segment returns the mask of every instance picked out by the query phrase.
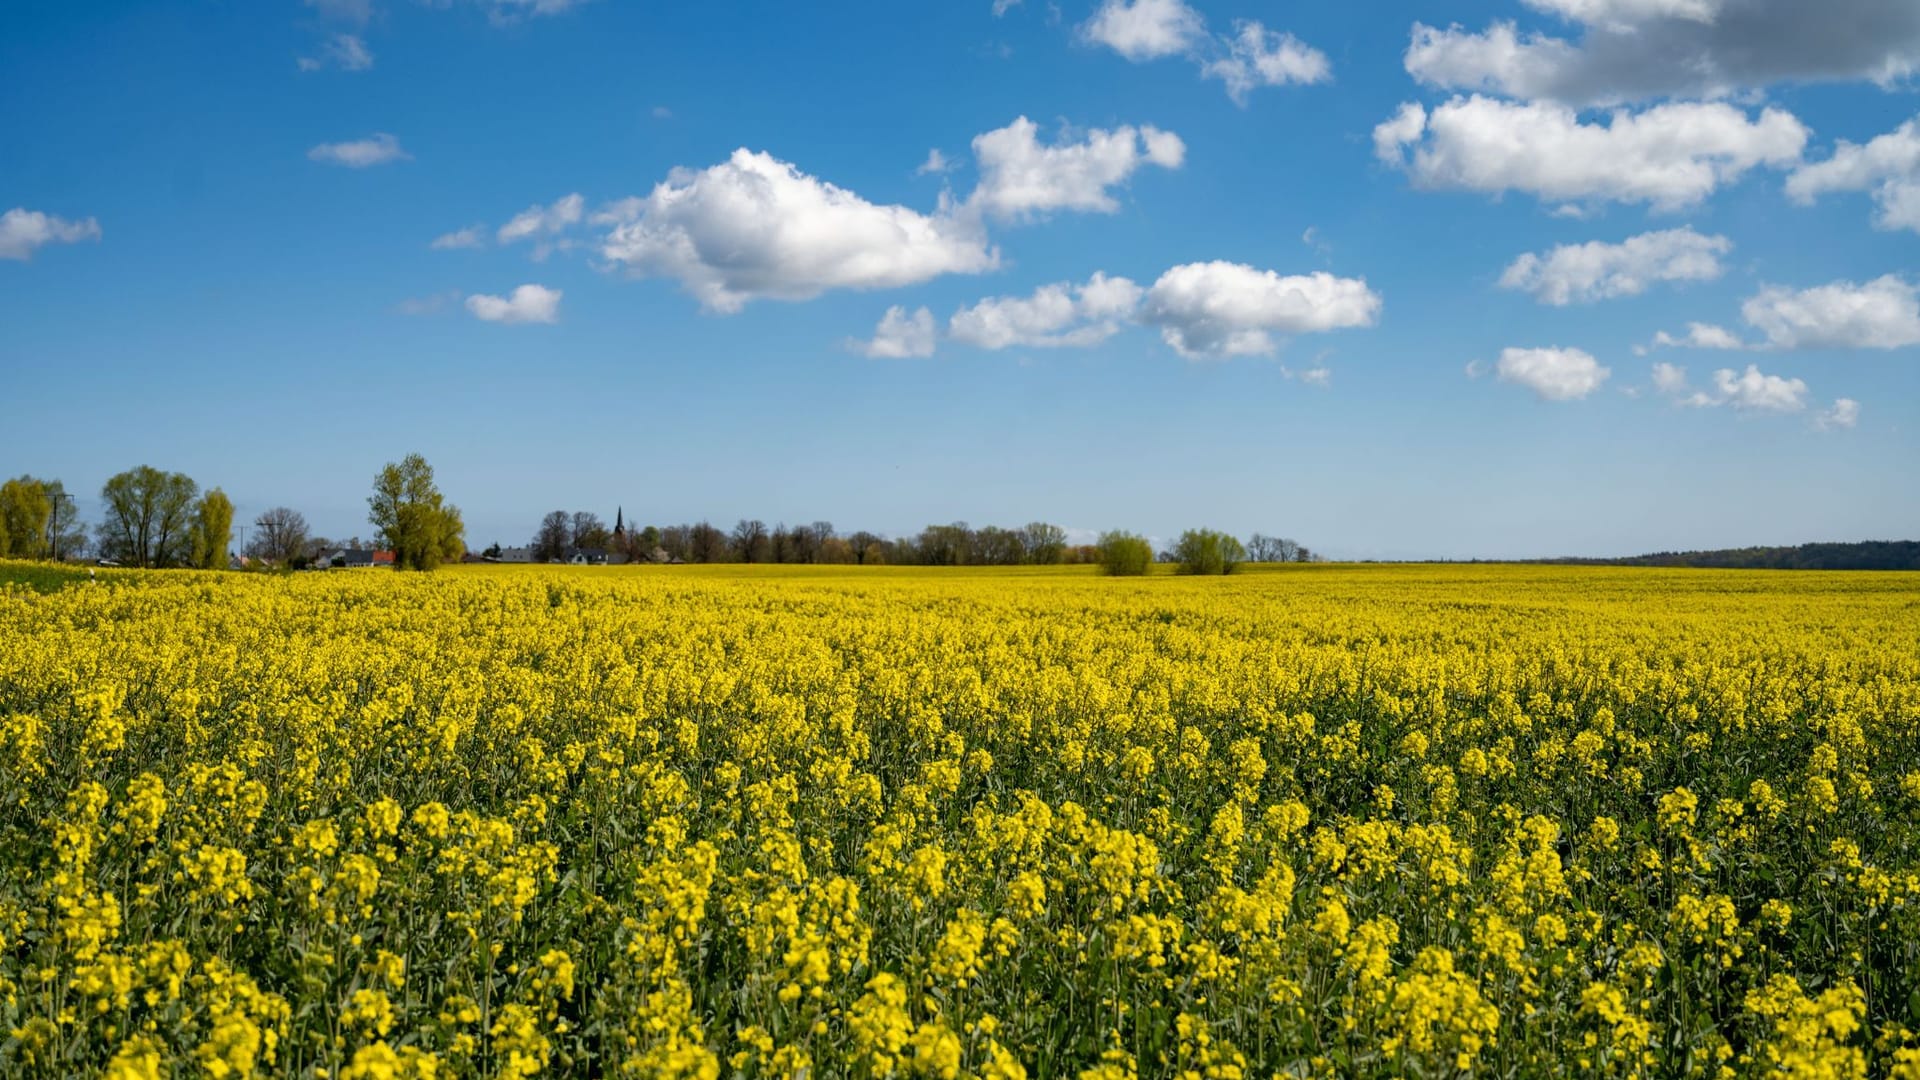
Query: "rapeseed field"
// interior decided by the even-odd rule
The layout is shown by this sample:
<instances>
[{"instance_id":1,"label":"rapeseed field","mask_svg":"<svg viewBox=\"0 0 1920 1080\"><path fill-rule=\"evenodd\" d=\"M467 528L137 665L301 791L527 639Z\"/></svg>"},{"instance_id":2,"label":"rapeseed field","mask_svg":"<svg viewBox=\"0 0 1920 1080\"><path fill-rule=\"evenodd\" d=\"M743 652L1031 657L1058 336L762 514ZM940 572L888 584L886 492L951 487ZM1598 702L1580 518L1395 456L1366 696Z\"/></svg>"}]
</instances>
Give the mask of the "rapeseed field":
<instances>
[{"instance_id":1,"label":"rapeseed field","mask_svg":"<svg viewBox=\"0 0 1920 1080\"><path fill-rule=\"evenodd\" d=\"M1083 572L481 567L415 577L370 570L285 577L152 573L0 595L0 1075L28 1077L835 1077L1034 1078L1920 1076L1920 576L1551 568L1306 567L1217 578L1102 579Z\"/></svg>"}]
</instances>

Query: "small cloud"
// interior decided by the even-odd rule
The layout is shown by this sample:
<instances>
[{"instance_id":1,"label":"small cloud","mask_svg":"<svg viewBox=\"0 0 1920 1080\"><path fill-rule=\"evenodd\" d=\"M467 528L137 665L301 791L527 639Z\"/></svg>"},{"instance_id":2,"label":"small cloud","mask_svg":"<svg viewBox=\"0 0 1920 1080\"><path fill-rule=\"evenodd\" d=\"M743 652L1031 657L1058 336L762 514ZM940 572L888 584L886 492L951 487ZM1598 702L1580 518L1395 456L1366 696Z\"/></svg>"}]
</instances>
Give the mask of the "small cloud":
<instances>
[{"instance_id":1,"label":"small cloud","mask_svg":"<svg viewBox=\"0 0 1920 1080\"><path fill-rule=\"evenodd\" d=\"M997 18L1005 15L1007 11L1020 4L1023 0L993 0L992 7L992 14Z\"/></svg>"},{"instance_id":2,"label":"small cloud","mask_svg":"<svg viewBox=\"0 0 1920 1080\"><path fill-rule=\"evenodd\" d=\"M1804 380L1766 374L1750 363L1742 373L1726 367L1713 372L1711 388L1695 390L1691 387L1684 367L1662 362L1653 365L1652 376L1655 391L1685 407L1700 408L1731 407L1738 411L1797 412L1805 410L1808 387Z\"/></svg>"},{"instance_id":3,"label":"small cloud","mask_svg":"<svg viewBox=\"0 0 1920 1080\"><path fill-rule=\"evenodd\" d=\"M354 72L370 69L374 64L374 56L367 47L363 38L355 34L337 33L329 36L322 44L317 55L309 57L302 57L297 60L298 70L310 72L332 67L340 70Z\"/></svg>"},{"instance_id":4,"label":"small cloud","mask_svg":"<svg viewBox=\"0 0 1920 1080\"><path fill-rule=\"evenodd\" d=\"M400 160L410 160L410 156L401 146L397 137L387 133L377 133L365 139L318 145L310 149L307 156L313 161L353 168L363 168Z\"/></svg>"},{"instance_id":5,"label":"small cloud","mask_svg":"<svg viewBox=\"0 0 1920 1080\"><path fill-rule=\"evenodd\" d=\"M1505 348L1494 370L1499 381L1518 384L1532 390L1541 400L1558 402L1583 399L1603 384L1612 373L1590 354L1581 349L1550 347L1546 348Z\"/></svg>"},{"instance_id":6,"label":"small cloud","mask_svg":"<svg viewBox=\"0 0 1920 1080\"><path fill-rule=\"evenodd\" d=\"M1639 295L1655 284L1712 281L1723 274L1721 259L1734 245L1726 237L1702 235L1687 227L1649 232L1612 244L1600 241L1558 246L1544 253L1523 253L1505 269L1499 286L1531 293L1541 304L1564 306Z\"/></svg>"},{"instance_id":7,"label":"small cloud","mask_svg":"<svg viewBox=\"0 0 1920 1080\"><path fill-rule=\"evenodd\" d=\"M1856 426L1860 411L1860 405L1856 400L1842 397L1835 400L1832 407L1822 411L1815 417L1815 427L1820 430L1850 429Z\"/></svg>"},{"instance_id":8,"label":"small cloud","mask_svg":"<svg viewBox=\"0 0 1920 1080\"><path fill-rule=\"evenodd\" d=\"M1090 347L1109 339L1134 312L1144 291L1131 280L1095 272L1084 285L1065 282L1044 285L1027 297L1003 296L984 300L956 312L948 322L948 335L952 340L991 351L1014 347Z\"/></svg>"},{"instance_id":9,"label":"small cloud","mask_svg":"<svg viewBox=\"0 0 1920 1080\"><path fill-rule=\"evenodd\" d=\"M909 314L903 306L895 305L888 309L879 322L871 341L849 341L850 347L868 357L895 359L931 357L935 350L935 321L929 309L923 306Z\"/></svg>"},{"instance_id":10,"label":"small cloud","mask_svg":"<svg viewBox=\"0 0 1920 1080\"><path fill-rule=\"evenodd\" d=\"M454 289L421 297L404 299L394 307L398 314L415 317L436 315L446 312L460 302L462 294L460 290Z\"/></svg>"},{"instance_id":11,"label":"small cloud","mask_svg":"<svg viewBox=\"0 0 1920 1080\"><path fill-rule=\"evenodd\" d=\"M1652 348L1686 348L1712 350L1743 350L1751 347L1730 331L1719 325L1691 322L1684 335L1675 336L1665 331L1657 332L1651 344ZM1645 355L1649 347L1636 347L1636 355Z\"/></svg>"},{"instance_id":12,"label":"small cloud","mask_svg":"<svg viewBox=\"0 0 1920 1080\"><path fill-rule=\"evenodd\" d=\"M1283 377L1308 385L1323 388L1330 387L1332 371L1322 363L1298 372L1282 364L1281 370Z\"/></svg>"},{"instance_id":13,"label":"small cloud","mask_svg":"<svg viewBox=\"0 0 1920 1080\"><path fill-rule=\"evenodd\" d=\"M939 149L935 148L930 150L924 163L916 169L916 175L943 174L952 170L954 166Z\"/></svg>"},{"instance_id":14,"label":"small cloud","mask_svg":"<svg viewBox=\"0 0 1920 1080\"><path fill-rule=\"evenodd\" d=\"M664 105L654 105L650 111L652 119L664 121L673 119L675 114L672 109Z\"/></svg>"},{"instance_id":15,"label":"small cloud","mask_svg":"<svg viewBox=\"0 0 1920 1080\"><path fill-rule=\"evenodd\" d=\"M964 207L1009 222L1030 221L1056 211L1115 213L1121 206L1113 191L1137 171L1150 165L1173 171L1183 166L1186 145L1177 134L1148 125L1087 130L1082 138L1065 131L1050 146L1039 141L1037 125L1023 115L1005 127L978 135L971 141L981 180Z\"/></svg>"},{"instance_id":16,"label":"small cloud","mask_svg":"<svg viewBox=\"0 0 1920 1080\"><path fill-rule=\"evenodd\" d=\"M510 324L527 323L557 323L558 309L563 294L561 290L549 289L537 284L522 284L507 298L479 293L466 298L465 307L476 317L484 321Z\"/></svg>"},{"instance_id":17,"label":"small cloud","mask_svg":"<svg viewBox=\"0 0 1920 1080\"><path fill-rule=\"evenodd\" d=\"M1486 363L1478 359L1468 361L1463 370L1468 379L1477 379L1483 376L1488 370Z\"/></svg>"},{"instance_id":18,"label":"small cloud","mask_svg":"<svg viewBox=\"0 0 1920 1080\"><path fill-rule=\"evenodd\" d=\"M453 250L479 248L484 245L484 225L476 224L462 229L444 234L434 239L430 244L432 250Z\"/></svg>"},{"instance_id":19,"label":"small cloud","mask_svg":"<svg viewBox=\"0 0 1920 1080\"><path fill-rule=\"evenodd\" d=\"M1331 80L1331 66L1326 54L1289 34L1270 31L1259 21L1243 20L1235 23L1235 36L1224 39L1227 55L1202 65L1202 77L1220 78L1224 83L1230 99L1243 108L1251 91L1257 87L1322 83Z\"/></svg>"},{"instance_id":20,"label":"small cloud","mask_svg":"<svg viewBox=\"0 0 1920 1080\"><path fill-rule=\"evenodd\" d=\"M1293 335L1372 326L1377 322L1383 301L1361 278L1341 278L1325 272L1283 276L1274 271L1219 260L1179 265L1164 272L1147 292L1137 319L1161 330L1163 341L1186 359L1272 354L1280 346L1275 335Z\"/></svg>"},{"instance_id":21,"label":"small cloud","mask_svg":"<svg viewBox=\"0 0 1920 1080\"><path fill-rule=\"evenodd\" d=\"M75 221L16 206L0 216L0 259L28 260L37 248L50 243L70 244L88 240L98 241L102 234L97 220L91 217Z\"/></svg>"},{"instance_id":22,"label":"small cloud","mask_svg":"<svg viewBox=\"0 0 1920 1080\"><path fill-rule=\"evenodd\" d=\"M528 18L562 14L584 5L589 0L474 0L477 4L486 10L490 22L497 26L511 25ZM444 6L450 0L428 0Z\"/></svg>"},{"instance_id":23,"label":"small cloud","mask_svg":"<svg viewBox=\"0 0 1920 1080\"><path fill-rule=\"evenodd\" d=\"M1095 14L1080 27L1080 35L1086 42L1107 46L1127 59L1136 62L1190 52L1204 35L1204 20L1200 14L1181 0L1104 0Z\"/></svg>"},{"instance_id":24,"label":"small cloud","mask_svg":"<svg viewBox=\"0 0 1920 1080\"><path fill-rule=\"evenodd\" d=\"M555 236L583 219L584 199L578 192L561 197L548 206L534 205L516 215L497 231L496 238L501 244L509 244L523 239Z\"/></svg>"},{"instance_id":25,"label":"small cloud","mask_svg":"<svg viewBox=\"0 0 1920 1080\"><path fill-rule=\"evenodd\" d=\"M1653 365L1652 376L1655 390L1664 395L1674 396L1685 392L1689 386L1685 368L1665 362L1658 362Z\"/></svg>"}]
</instances>

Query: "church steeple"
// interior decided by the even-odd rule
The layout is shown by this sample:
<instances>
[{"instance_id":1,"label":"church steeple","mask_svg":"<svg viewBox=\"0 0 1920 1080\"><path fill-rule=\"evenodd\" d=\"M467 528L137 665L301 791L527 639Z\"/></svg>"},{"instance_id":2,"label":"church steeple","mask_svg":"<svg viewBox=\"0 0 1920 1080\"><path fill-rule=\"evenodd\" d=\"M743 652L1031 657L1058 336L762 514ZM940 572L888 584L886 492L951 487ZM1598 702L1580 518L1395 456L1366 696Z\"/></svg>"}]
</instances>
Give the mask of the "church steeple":
<instances>
[{"instance_id":1,"label":"church steeple","mask_svg":"<svg viewBox=\"0 0 1920 1080\"><path fill-rule=\"evenodd\" d=\"M617 507L616 516L616 525L612 535L617 538L625 535L623 516L623 508Z\"/></svg>"}]
</instances>

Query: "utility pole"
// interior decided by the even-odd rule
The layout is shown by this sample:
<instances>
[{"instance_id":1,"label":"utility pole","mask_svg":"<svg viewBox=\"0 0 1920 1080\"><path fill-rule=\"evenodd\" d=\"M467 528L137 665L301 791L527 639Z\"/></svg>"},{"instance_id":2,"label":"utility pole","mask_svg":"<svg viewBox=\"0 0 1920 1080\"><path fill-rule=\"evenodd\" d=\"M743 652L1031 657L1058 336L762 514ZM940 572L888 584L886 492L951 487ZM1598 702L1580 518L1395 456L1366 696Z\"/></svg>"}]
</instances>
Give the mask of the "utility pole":
<instances>
[{"instance_id":1,"label":"utility pole","mask_svg":"<svg viewBox=\"0 0 1920 1080\"><path fill-rule=\"evenodd\" d=\"M62 531L59 527L59 500L65 499L71 507L74 497L63 491L51 493L54 504L53 509L48 518L48 542L55 562L60 561L59 543Z\"/></svg>"}]
</instances>

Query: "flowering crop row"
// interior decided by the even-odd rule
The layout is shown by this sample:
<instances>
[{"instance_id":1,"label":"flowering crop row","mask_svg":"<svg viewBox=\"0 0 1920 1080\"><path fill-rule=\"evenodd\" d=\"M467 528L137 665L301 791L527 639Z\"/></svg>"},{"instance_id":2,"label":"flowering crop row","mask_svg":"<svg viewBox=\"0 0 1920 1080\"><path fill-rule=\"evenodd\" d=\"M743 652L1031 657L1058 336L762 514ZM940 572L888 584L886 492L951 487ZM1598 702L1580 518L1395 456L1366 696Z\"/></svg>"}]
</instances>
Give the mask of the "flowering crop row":
<instances>
[{"instance_id":1,"label":"flowering crop row","mask_svg":"<svg viewBox=\"0 0 1920 1080\"><path fill-rule=\"evenodd\" d=\"M465 568L440 575L131 576L51 593L0 592L0 1072L11 1076L750 1077L1787 1076L1920 1076L1920 579L1910 576L1573 569L1309 568L1220 579L1101 579L1070 572Z\"/></svg>"}]
</instances>

